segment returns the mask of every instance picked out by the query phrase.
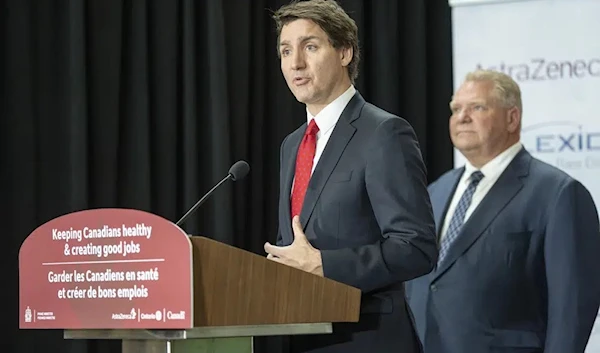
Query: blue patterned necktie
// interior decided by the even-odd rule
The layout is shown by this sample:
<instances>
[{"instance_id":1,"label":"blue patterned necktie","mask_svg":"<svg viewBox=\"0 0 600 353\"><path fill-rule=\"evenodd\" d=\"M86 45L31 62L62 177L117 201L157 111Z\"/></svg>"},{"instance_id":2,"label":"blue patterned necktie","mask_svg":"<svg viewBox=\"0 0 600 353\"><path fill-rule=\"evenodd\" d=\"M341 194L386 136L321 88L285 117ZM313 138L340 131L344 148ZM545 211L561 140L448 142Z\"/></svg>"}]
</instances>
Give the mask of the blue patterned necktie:
<instances>
[{"instance_id":1,"label":"blue patterned necktie","mask_svg":"<svg viewBox=\"0 0 600 353\"><path fill-rule=\"evenodd\" d=\"M484 176L482 172L476 171L470 175L470 182L467 188L461 197L455 210L445 236L443 237L440 248L438 261L438 265L441 264L447 253L452 243L458 236L464 222L465 215L471 203L473 195L479 183Z\"/></svg>"}]
</instances>

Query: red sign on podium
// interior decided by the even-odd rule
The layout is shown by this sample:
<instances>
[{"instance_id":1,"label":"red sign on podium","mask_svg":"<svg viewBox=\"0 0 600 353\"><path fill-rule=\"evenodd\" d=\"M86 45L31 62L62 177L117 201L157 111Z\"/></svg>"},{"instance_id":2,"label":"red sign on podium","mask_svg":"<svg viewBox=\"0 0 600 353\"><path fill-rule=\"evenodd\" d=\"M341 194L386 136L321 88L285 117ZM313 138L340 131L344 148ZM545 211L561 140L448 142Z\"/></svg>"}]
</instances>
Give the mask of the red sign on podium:
<instances>
[{"instance_id":1,"label":"red sign on podium","mask_svg":"<svg viewBox=\"0 0 600 353\"><path fill-rule=\"evenodd\" d=\"M137 210L121 209L98 209L72 213L54 219L42 225L29 235L22 245L19 253L20 329L183 329L193 327L192 306L192 247L188 236L175 224L156 215Z\"/></svg>"}]
</instances>

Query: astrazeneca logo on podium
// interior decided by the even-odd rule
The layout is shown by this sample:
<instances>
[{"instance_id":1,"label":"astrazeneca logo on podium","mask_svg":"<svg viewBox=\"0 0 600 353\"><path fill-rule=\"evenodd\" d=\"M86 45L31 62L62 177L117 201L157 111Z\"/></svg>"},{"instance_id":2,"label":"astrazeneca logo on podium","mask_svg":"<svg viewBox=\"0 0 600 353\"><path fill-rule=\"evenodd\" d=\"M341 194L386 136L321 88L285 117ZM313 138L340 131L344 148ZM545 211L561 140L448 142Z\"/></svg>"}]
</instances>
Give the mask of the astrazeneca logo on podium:
<instances>
[{"instance_id":1,"label":"astrazeneca logo on podium","mask_svg":"<svg viewBox=\"0 0 600 353\"><path fill-rule=\"evenodd\" d=\"M192 328L192 264L191 243L186 234L173 223L155 215L140 211L123 209L99 209L78 212L59 217L39 227L22 244L19 257L21 328L102 329L119 328Z\"/></svg>"}]
</instances>

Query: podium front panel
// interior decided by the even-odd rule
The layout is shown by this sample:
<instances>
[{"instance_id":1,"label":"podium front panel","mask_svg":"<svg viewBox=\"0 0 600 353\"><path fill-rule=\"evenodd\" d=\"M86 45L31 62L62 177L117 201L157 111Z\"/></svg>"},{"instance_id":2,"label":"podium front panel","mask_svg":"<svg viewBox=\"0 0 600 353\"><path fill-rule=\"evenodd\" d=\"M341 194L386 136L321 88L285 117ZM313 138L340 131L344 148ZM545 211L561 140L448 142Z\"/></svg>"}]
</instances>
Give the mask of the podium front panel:
<instances>
[{"instance_id":1,"label":"podium front panel","mask_svg":"<svg viewBox=\"0 0 600 353\"><path fill-rule=\"evenodd\" d=\"M126 209L96 209L72 213L53 219L34 230L22 244L19 256L20 329L183 329L192 327L193 320L192 247L188 236L175 224L156 215L141 211Z\"/></svg>"}]
</instances>

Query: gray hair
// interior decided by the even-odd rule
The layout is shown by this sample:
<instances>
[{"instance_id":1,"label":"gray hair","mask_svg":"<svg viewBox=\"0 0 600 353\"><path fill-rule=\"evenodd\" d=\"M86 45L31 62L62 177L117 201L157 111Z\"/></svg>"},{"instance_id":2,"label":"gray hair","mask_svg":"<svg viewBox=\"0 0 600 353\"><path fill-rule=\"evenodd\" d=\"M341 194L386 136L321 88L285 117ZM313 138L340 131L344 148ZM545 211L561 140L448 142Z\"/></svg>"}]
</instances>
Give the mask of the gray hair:
<instances>
[{"instance_id":1,"label":"gray hair","mask_svg":"<svg viewBox=\"0 0 600 353\"><path fill-rule=\"evenodd\" d=\"M521 91L519 86L509 75L493 70L477 70L469 73L465 77L465 82L491 82L494 84L494 88L497 97L502 105L507 108L517 107L522 116L523 109L522 106Z\"/></svg>"}]
</instances>

